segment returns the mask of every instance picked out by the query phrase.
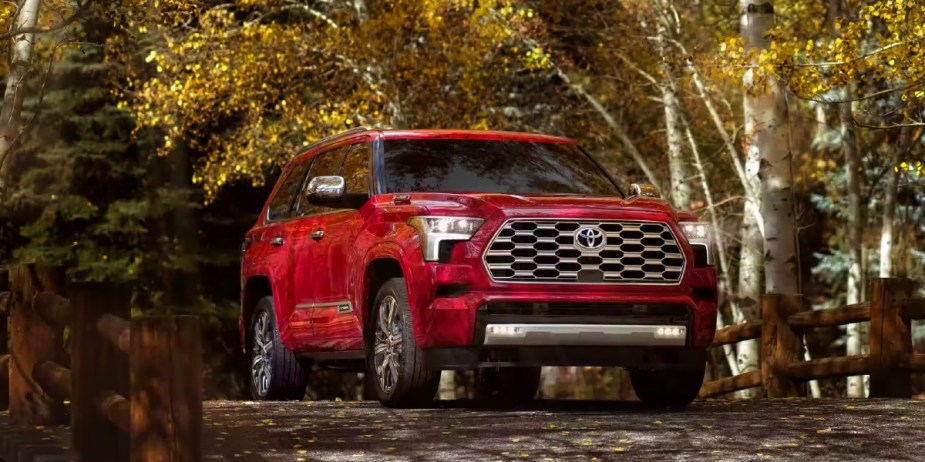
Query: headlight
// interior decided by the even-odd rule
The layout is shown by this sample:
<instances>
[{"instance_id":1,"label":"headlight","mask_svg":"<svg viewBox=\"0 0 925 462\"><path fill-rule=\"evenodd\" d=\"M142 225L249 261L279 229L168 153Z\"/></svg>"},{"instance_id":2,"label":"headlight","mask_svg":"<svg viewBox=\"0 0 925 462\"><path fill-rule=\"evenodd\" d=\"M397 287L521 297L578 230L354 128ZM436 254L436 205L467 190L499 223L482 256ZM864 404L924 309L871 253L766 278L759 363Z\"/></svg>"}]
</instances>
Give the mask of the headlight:
<instances>
[{"instance_id":1,"label":"headlight","mask_svg":"<svg viewBox=\"0 0 925 462\"><path fill-rule=\"evenodd\" d=\"M462 217L436 217L418 216L409 219L408 224L417 230L422 242L425 261L437 261L439 257L440 243L444 241L464 241L470 239L474 233L478 230L484 221L480 218Z\"/></svg>"},{"instance_id":2,"label":"headlight","mask_svg":"<svg viewBox=\"0 0 925 462\"><path fill-rule=\"evenodd\" d=\"M711 248L712 236L712 229L709 224L698 222L681 222L679 224L685 236L690 244L694 246L695 254L695 262L696 266L709 266L713 264Z\"/></svg>"},{"instance_id":3,"label":"headlight","mask_svg":"<svg viewBox=\"0 0 925 462\"><path fill-rule=\"evenodd\" d=\"M680 225L682 230L689 242L694 243L705 243L709 245L711 239L712 231L708 224L699 222L682 222Z\"/></svg>"}]
</instances>

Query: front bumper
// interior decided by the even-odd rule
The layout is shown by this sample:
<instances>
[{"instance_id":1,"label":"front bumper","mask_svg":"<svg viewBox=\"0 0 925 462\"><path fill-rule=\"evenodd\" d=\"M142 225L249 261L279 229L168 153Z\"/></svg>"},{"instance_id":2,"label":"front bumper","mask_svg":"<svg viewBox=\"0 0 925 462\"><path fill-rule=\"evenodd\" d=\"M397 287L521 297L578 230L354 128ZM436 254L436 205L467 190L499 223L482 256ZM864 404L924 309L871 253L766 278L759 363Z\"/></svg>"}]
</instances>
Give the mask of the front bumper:
<instances>
[{"instance_id":1,"label":"front bumper","mask_svg":"<svg viewBox=\"0 0 925 462\"><path fill-rule=\"evenodd\" d=\"M415 315L417 344L423 348L462 347L501 344L490 335L486 343L486 330L489 325L529 324L533 333L525 331L522 341L515 338L507 342L508 347L518 343L522 346L581 346L684 347L704 349L712 343L716 320L715 287L711 272L704 272L703 285L708 291L697 291L688 286L657 290L630 290L626 287L577 290L562 287L537 289L508 288L504 290L474 291L454 296L419 297ZM683 328L683 342L677 339L667 342L655 339L659 328L668 326ZM536 324L557 325L583 325L578 330L584 334L574 335L575 328L541 327L537 329Z\"/></svg>"}]
</instances>

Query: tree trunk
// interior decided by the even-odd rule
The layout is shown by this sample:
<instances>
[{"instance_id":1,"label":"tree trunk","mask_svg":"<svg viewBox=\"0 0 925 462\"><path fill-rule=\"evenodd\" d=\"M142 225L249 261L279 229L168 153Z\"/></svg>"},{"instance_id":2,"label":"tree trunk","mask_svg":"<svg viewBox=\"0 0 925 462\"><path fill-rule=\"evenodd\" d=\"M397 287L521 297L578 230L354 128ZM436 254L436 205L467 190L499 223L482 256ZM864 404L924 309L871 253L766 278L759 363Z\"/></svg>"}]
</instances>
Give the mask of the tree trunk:
<instances>
[{"instance_id":1,"label":"tree trunk","mask_svg":"<svg viewBox=\"0 0 925 462\"><path fill-rule=\"evenodd\" d=\"M742 225L742 245L740 253L738 288L738 318L734 318L734 323L738 324L743 322L760 320L761 295L762 255L762 238L758 228L754 214L745 213ZM737 358L739 373L758 371L760 367L759 361L760 347L758 340L750 340L737 344ZM746 390L740 393L740 397L754 397L754 391ZM747 163L747 168L751 171L751 158Z\"/></svg>"},{"instance_id":2,"label":"tree trunk","mask_svg":"<svg viewBox=\"0 0 925 462\"><path fill-rule=\"evenodd\" d=\"M897 148L892 150L892 154L889 164L888 179L884 194L885 198L883 207L879 258L879 276L883 278L892 277L892 259L893 233L897 192L899 180L899 171L898 166L901 155L905 155L911 142L912 128L907 126L901 129Z\"/></svg>"},{"instance_id":3,"label":"tree trunk","mask_svg":"<svg viewBox=\"0 0 925 462\"><path fill-rule=\"evenodd\" d=\"M438 393L440 400L453 400L457 399L456 392L456 372L453 370L444 370L441 374Z\"/></svg>"},{"instance_id":4,"label":"tree trunk","mask_svg":"<svg viewBox=\"0 0 925 462\"><path fill-rule=\"evenodd\" d=\"M604 120L617 136L625 150L633 159L652 185L661 191L664 191L656 175L634 143L628 134L626 129L603 105L597 98L586 90L579 84L573 83L566 73L562 69L557 67L556 74L563 81L565 85L579 96L587 101Z\"/></svg>"},{"instance_id":5,"label":"tree trunk","mask_svg":"<svg viewBox=\"0 0 925 462\"><path fill-rule=\"evenodd\" d=\"M745 133L750 154L755 150L760 157L759 177L761 181L761 213L763 218L765 282L767 293L799 294L799 287L792 196L791 154L789 150L786 102L782 87L776 78L770 77L759 87L755 80L754 69L749 69L743 78L746 87L745 104ZM767 50L771 44L767 34L774 25L775 15L771 2L760 3L745 0L742 34L748 50Z\"/></svg>"},{"instance_id":6,"label":"tree trunk","mask_svg":"<svg viewBox=\"0 0 925 462\"><path fill-rule=\"evenodd\" d=\"M661 79L659 86L661 92L665 116L666 140L668 157L670 197L673 204L677 209L690 209L692 192L688 180L690 176L684 159L682 146L683 140L683 134L680 102L678 96L678 90L674 74L669 61L669 50L666 42L670 39L669 33L670 27L670 15L665 0L661 0L658 4L660 9L656 23L656 43L659 56L659 65L661 73Z\"/></svg>"},{"instance_id":7,"label":"tree trunk","mask_svg":"<svg viewBox=\"0 0 925 462\"><path fill-rule=\"evenodd\" d=\"M857 146L855 129L853 124L851 102L839 103L839 114L842 143L846 166L846 194L848 201L847 217L848 232L847 241L849 260L849 266L847 282L847 304L855 304L860 302L862 298L862 242L864 218L861 205L860 164L860 157ZM852 323L847 326L847 355L857 355L862 354L863 333L861 323ZM847 378L847 396L852 397L865 397L864 376L852 376Z\"/></svg>"},{"instance_id":8,"label":"tree trunk","mask_svg":"<svg viewBox=\"0 0 925 462\"><path fill-rule=\"evenodd\" d=\"M17 35L13 39L11 67L6 79L6 87L0 112L0 196L5 196L13 182L12 171L15 165L15 155L14 146L19 136L21 125L20 117L25 91L25 80L28 74L34 45L35 34L31 33ZM24 0L14 25L16 29L34 28L37 22L41 0Z\"/></svg>"},{"instance_id":9,"label":"tree trunk","mask_svg":"<svg viewBox=\"0 0 925 462\"><path fill-rule=\"evenodd\" d=\"M725 297L724 294L730 293L733 289L727 254L725 248L715 205L709 183L700 154L699 148L691 130L687 118L681 118L685 128L685 134L688 140L695 165L709 212L711 225L714 230L713 234L719 272L718 291L718 309L723 306L724 302L728 302L729 309L733 314L733 318L740 317L739 308L734 297ZM723 345L724 354L732 376L740 374L733 345ZM717 330L725 327L721 311L717 315Z\"/></svg>"}]
</instances>

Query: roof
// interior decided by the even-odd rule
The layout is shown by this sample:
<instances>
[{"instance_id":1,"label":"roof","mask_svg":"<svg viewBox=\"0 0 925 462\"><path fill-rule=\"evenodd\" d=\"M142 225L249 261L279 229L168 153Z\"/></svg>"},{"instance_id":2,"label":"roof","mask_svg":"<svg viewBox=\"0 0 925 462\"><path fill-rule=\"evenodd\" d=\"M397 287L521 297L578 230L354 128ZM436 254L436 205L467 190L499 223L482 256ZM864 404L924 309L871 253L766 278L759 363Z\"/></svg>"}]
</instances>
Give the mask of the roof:
<instances>
[{"instance_id":1,"label":"roof","mask_svg":"<svg viewBox=\"0 0 925 462\"><path fill-rule=\"evenodd\" d=\"M431 129L403 130L397 129L395 130L379 130L383 138L388 139L466 139L499 140L569 144L577 144L577 141L569 138L533 133L505 131L446 129Z\"/></svg>"},{"instance_id":2,"label":"roof","mask_svg":"<svg viewBox=\"0 0 925 462\"><path fill-rule=\"evenodd\" d=\"M378 133L385 139L465 139L534 142L563 144L578 145L577 141L573 139L533 133L505 131L479 130L447 129L377 129L361 126L328 136L317 141L304 148L296 157L311 156L328 146L346 141L371 133Z\"/></svg>"}]
</instances>

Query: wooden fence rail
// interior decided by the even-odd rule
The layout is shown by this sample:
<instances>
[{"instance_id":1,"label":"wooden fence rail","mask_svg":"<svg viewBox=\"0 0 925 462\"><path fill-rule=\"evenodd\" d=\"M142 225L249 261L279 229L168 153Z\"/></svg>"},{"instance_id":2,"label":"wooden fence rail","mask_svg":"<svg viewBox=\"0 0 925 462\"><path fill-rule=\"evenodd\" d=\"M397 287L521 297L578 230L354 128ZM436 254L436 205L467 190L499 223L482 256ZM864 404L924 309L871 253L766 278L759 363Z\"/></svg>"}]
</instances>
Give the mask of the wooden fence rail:
<instances>
[{"instance_id":1,"label":"wooden fence rail","mask_svg":"<svg viewBox=\"0 0 925 462\"><path fill-rule=\"evenodd\" d=\"M707 382L701 387L700 398L706 398L759 386L763 388L768 397L803 396L802 382L813 380L861 375L870 375L870 397L910 398L912 391L911 373L925 373L925 354L917 354L912 351L911 321L925 319L925 299L911 298L913 284L909 279L879 278L871 282L871 301L827 310L806 311L800 294L767 294L762 301L762 318L760 322L749 322L721 329L716 334L712 348L753 339L761 339L760 370ZM869 354L802 361L803 346L803 330L837 326L859 322L870 322Z\"/></svg>"},{"instance_id":2,"label":"wooden fence rail","mask_svg":"<svg viewBox=\"0 0 925 462\"><path fill-rule=\"evenodd\" d=\"M1 312L9 315L11 352L0 355L0 395L9 399L10 414L14 421L25 426L71 423L72 448L81 461L201 461L202 396L201 391L201 339L198 319L191 316L163 316L130 318L130 291L125 286L103 283L66 283L62 268L29 266L15 267L9 284L0 286L8 289L9 309ZM0 279L7 280L6 273L0 273ZM5 321L0 328L5 333Z\"/></svg>"}]
</instances>

